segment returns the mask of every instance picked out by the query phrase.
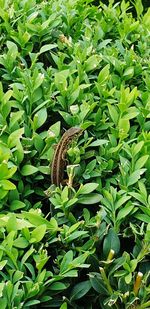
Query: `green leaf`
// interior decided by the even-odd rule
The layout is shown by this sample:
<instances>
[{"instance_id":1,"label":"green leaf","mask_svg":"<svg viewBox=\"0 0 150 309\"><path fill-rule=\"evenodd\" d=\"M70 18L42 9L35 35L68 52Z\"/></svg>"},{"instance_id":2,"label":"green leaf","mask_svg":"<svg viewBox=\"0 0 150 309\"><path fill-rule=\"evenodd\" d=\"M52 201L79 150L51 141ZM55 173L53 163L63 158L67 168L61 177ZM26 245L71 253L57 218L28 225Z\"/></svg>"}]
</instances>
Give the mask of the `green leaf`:
<instances>
[{"instance_id":1,"label":"green leaf","mask_svg":"<svg viewBox=\"0 0 150 309\"><path fill-rule=\"evenodd\" d=\"M55 73L55 78L54 82L56 86L60 92L62 91L66 91L67 89L67 79L70 73L70 71L69 70L66 70L62 71Z\"/></svg>"},{"instance_id":2,"label":"green leaf","mask_svg":"<svg viewBox=\"0 0 150 309\"><path fill-rule=\"evenodd\" d=\"M61 305L60 309L67 309L67 303L65 302Z\"/></svg>"},{"instance_id":3,"label":"green leaf","mask_svg":"<svg viewBox=\"0 0 150 309\"><path fill-rule=\"evenodd\" d=\"M115 125L117 125L118 124L119 114L117 110L117 107L112 105L108 104L109 113L111 118Z\"/></svg>"},{"instance_id":4,"label":"green leaf","mask_svg":"<svg viewBox=\"0 0 150 309\"><path fill-rule=\"evenodd\" d=\"M67 271L69 264L72 262L73 258L73 251L71 250L69 250L64 256L60 266L60 273L62 274L66 271Z\"/></svg>"},{"instance_id":5,"label":"green leaf","mask_svg":"<svg viewBox=\"0 0 150 309\"><path fill-rule=\"evenodd\" d=\"M5 282L1 282L0 285L0 299L2 297L4 288L5 286ZM2 309L7 307L1 307Z\"/></svg>"},{"instance_id":6,"label":"green leaf","mask_svg":"<svg viewBox=\"0 0 150 309\"><path fill-rule=\"evenodd\" d=\"M134 217L141 221L149 224L150 222L150 216L149 216L145 214L135 214Z\"/></svg>"},{"instance_id":7,"label":"green leaf","mask_svg":"<svg viewBox=\"0 0 150 309\"><path fill-rule=\"evenodd\" d=\"M89 255L89 253L87 250L86 252L80 255L72 261L71 266L76 268L77 267L81 267L81 268L85 267L86 268L90 266L89 264L83 264Z\"/></svg>"},{"instance_id":8,"label":"green leaf","mask_svg":"<svg viewBox=\"0 0 150 309\"><path fill-rule=\"evenodd\" d=\"M149 22L150 16L150 8L148 8L147 12L144 14L143 21L144 24L147 28L148 29L150 30L150 26Z\"/></svg>"},{"instance_id":9,"label":"green leaf","mask_svg":"<svg viewBox=\"0 0 150 309\"><path fill-rule=\"evenodd\" d=\"M85 235L88 236L88 232L86 231L76 231L74 232L70 235L65 238L66 242L68 243L76 239L78 239L82 238L83 235L85 238Z\"/></svg>"},{"instance_id":10,"label":"green leaf","mask_svg":"<svg viewBox=\"0 0 150 309\"><path fill-rule=\"evenodd\" d=\"M83 197L79 197L78 199L78 203L84 204L86 205L95 204L101 201L102 197L103 196L97 193L90 193L92 194L87 194L87 195Z\"/></svg>"},{"instance_id":11,"label":"green leaf","mask_svg":"<svg viewBox=\"0 0 150 309\"><path fill-rule=\"evenodd\" d=\"M130 284L130 283L132 279L132 273L129 273L129 274L125 276L125 280L126 284Z\"/></svg>"},{"instance_id":12,"label":"green leaf","mask_svg":"<svg viewBox=\"0 0 150 309\"><path fill-rule=\"evenodd\" d=\"M121 206L128 201L131 197L129 196L122 196L115 204L115 208L117 211L117 209L121 207L119 206Z\"/></svg>"},{"instance_id":13,"label":"green leaf","mask_svg":"<svg viewBox=\"0 0 150 309\"><path fill-rule=\"evenodd\" d=\"M26 204L21 201L17 200L13 200L10 206L10 210L13 211L24 208L25 206L26 208Z\"/></svg>"},{"instance_id":14,"label":"green leaf","mask_svg":"<svg viewBox=\"0 0 150 309\"><path fill-rule=\"evenodd\" d=\"M72 115L69 113L63 111L59 111L60 114L68 125L71 126L72 124Z\"/></svg>"},{"instance_id":15,"label":"green leaf","mask_svg":"<svg viewBox=\"0 0 150 309\"><path fill-rule=\"evenodd\" d=\"M132 192L128 193L143 204L145 205L145 200L141 194L134 192Z\"/></svg>"},{"instance_id":16,"label":"green leaf","mask_svg":"<svg viewBox=\"0 0 150 309\"><path fill-rule=\"evenodd\" d=\"M115 251L115 254L118 254L120 250L120 242L119 238L117 234L112 227L111 229L110 227L109 231L104 240L103 247L103 252L105 256L106 257L107 257L111 249Z\"/></svg>"},{"instance_id":17,"label":"green leaf","mask_svg":"<svg viewBox=\"0 0 150 309\"><path fill-rule=\"evenodd\" d=\"M34 143L36 150L40 153L41 153L44 147L44 142L42 138L39 134L35 133L33 139L34 139Z\"/></svg>"},{"instance_id":18,"label":"green leaf","mask_svg":"<svg viewBox=\"0 0 150 309\"><path fill-rule=\"evenodd\" d=\"M88 194L95 190L98 186L98 184L96 183L88 183L84 185L81 185L78 191L77 192L77 196L83 194Z\"/></svg>"},{"instance_id":19,"label":"green leaf","mask_svg":"<svg viewBox=\"0 0 150 309\"><path fill-rule=\"evenodd\" d=\"M138 182L139 188L143 196L147 199L147 192L145 184L141 181Z\"/></svg>"},{"instance_id":20,"label":"green leaf","mask_svg":"<svg viewBox=\"0 0 150 309\"><path fill-rule=\"evenodd\" d=\"M22 237L18 237L18 238L14 240L14 246L18 248L24 248L28 247L29 243L26 239L27 238Z\"/></svg>"},{"instance_id":21,"label":"green leaf","mask_svg":"<svg viewBox=\"0 0 150 309\"><path fill-rule=\"evenodd\" d=\"M51 126L50 125L49 132L52 132L57 138L59 136L60 132L60 125L61 125L60 121L57 121L56 123Z\"/></svg>"},{"instance_id":22,"label":"green leaf","mask_svg":"<svg viewBox=\"0 0 150 309\"><path fill-rule=\"evenodd\" d=\"M14 273L13 278L13 284L17 282L21 279L23 278L24 273L18 270Z\"/></svg>"},{"instance_id":23,"label":"green leaf","mask_svg":"<svg viewBox=\"0 0 150 309\"><path fill-rule=\"evenodd\" d=\"M119 221L127 217L128 214L134 209L134 205L130 205L126 204L128 205L126 206L119 211L117 217L117 221Z\"/></svg>"},{"instance_id":24,"label":"green leaf","mask_svg":"<svg viewBox=\"0 0 150 309\"><path fill-rule=\"evenodd\" d=\"M73 232L77 229L78 229L79 226L83 224L84 223L80 221L76 223L71 226L67 232L67 234L71 234Z\"/></svg>"},{"instance_id":25,"label":"green leaf","mask_svg":"<svg viewBox=\"0 0 150 309\"><path fill-rule=\"evenodd\" d=\"M97 81L98 79L98 84L102 86L104 86L109 77L109 70L110 66L108 63L100 72L98 76L98 77Z\"/></svg>"},{"instance_id":26,"label":"green leaf","mask_svg":"<svg viewBox=\"0 0 150 309\"><path fill-rule=\"evenodd\" d=\"M88 147L94 147L103 145L108 143L110 141L103 139L101 140L97 140L88 145Z\"/></svg>"},{"instance_id":27,"label":"green leaf","mask_svg":"<svg viewBox=\"0 0 150 309\"><path fill-rule=\"evenodd\" d=\"M7 263L7 260L4 260L0 261L0 271L4 268Z\"/></svg>"},{"instance_id":28,"label":"green leaf","mask_svg":"<svg viewBox=\"0 0 150 309\"><path fill-rule=\"evenodd\" d=\"M140 0L136 0L134 6L135 6L138 17L142 14L144 9L142 3L142 1Z\"/></svg>"},{"instance_id":29,"label":"green leaf","mask_svg":"<svg viewBox=\"0 0 150 309\"><path fill-rule=\"evenodd\" d=\"M28 176L33 174L37 172L38 170L38 168L34 166L27 164L28 165L24 165L21 170L21 174L24 176Z\"/></svg>"},{"instance_id":30,"label":"green leaf","mask_svg":"<svg viewBox=\"0 0 150 309\"><path fill-rule=\"evenodd\" d=\"M18 121L18 120L22 119L22 117L24 113L24 111L20 111L16 112L12 112L10 115L10 126L9 124L10 130Z\"/></svg>"},{"instance_id":31,"label":"green leaf","mask_svg":"<svg viewBox=\"0 0 150 309\"><path fill-rule=\"evenodd\" d=\"M39 72L36 78L35 77L33 91L35 92L36 89L40 87L43 82L44 78L44 74L40 73ZM34 98L33 99L34 101Z\"/></svg>"},{"instance_id":32,"label":"green leaf","mask_svg":"<svg viewBox=\"0 0 150 309\"><path fill-rule=\"evenodd\" d=\"M24 217L28 219L33 225L37 226L45 224L46 225L48 230L53 234L54 233L58 230L58 227L56 219L53 216L49 221L44 218L39 214L30 212L23 212Z\"/></svg>"},{"instance_id":33,"label":"green leaf","mask_svg":"<svg viewBox=\"0 0 150 309\"><path fill-rule=\"evenodd\" d=\"M133 154L134 156L139 153L142 148L144 145L144 141L141 141L135 145L133 149Z\"/></svg>"},{"instance_id":34,"label":"green leaf","mask_svg":"<svg viewBox=\"0 0 150 309\"><path fill-rule=\"evenodd\" d=\"M99 294L108 295L108 291L104 284L104 282L99 273L93 273L93 272L89 274L89 278L90 278L91 285L95 291L99 293Z\"/></svg>"},{"instance_id":35,"label":"green leaf","mask_svg":"<svg viewBox=\"0 0 150 309\"><path fill-rule=\"evenodd\" d=\"M49 175L50 168L48 167L50 166L39 166L38 169L41 173L48 175Z\"/></svg>"},{"instance_id":36,"label":"green leaf","mask_svg":"<svg viewBox=\"0 0 150 309\"><path fill-rule=\"evenodd\" d=\"M74 277L78 277L78 273L77 270L73 269L74 270L70 270L64 273L63 272L63 276L62 274L63 278L69 278L70 276L70 278Z\"/></svg>"},{"instance_id":37,"label":"green leaf","mask_svg":"<svg viewBox=\"0 0 150 309\"><path fill-rule=\"evenodd\" d=\"M23 256L21 260L21 264L24 265L25 263L32 254L34 253L35 249L34 250L32 246Z\"/></svg>"},{"instance_id":38,"label":"green leaf","mask_svg":"<svg viewBox=\"0 0 150 309\"><path fill-rule=\"evenodd\" d=\"M134 272L137 267L138 261L137 259L134 259L130 261L130 267L132 272Z\"/></svg>"},{"instance_id":39,"label":"green leaf","mask_svg":"<svg viewBox=\"0 0 150 309\"><path fill-rule=\"evenodd\" d=\"M44 224L42 225L41 225L37 227L33 230L31 234L31 238L30 242L40 242L45 235L46 231L46 225Z\"/></svg>"},{"instance_id":40,"label":"green leaf","mask_svg":"<svg viewBox=\"0 0 150 309\"><path fill-rule=\"evenodd\" d=\"M34 128L35 131L42 126L45 122L47 118L47 109L45 108L43 108L37 112L34 116L33 120Z\"/></svg>"},{"instance_id":41,"label":"green leaf","mask_svg":"<svg viewBox=\"0 0 150 309\"><path fill-rule=\"evenodd\" d=\"M50 290L57 291L61 291L62 289L62 291L66 289L67 287L64 283L60 282L56 282L52 283L52 285L50 286Z\"/></svg>"},{"instance_id":42,"label":"green leaf","mask_svg":"<svg viewBox=\"0 0 150 309\"><path fill-rule=\"evenodd\" d=\"M79 283L74 286L72 290L70 295L71 301L77 300L81 298L86 294L88 293L88 292L91 288L91 284L89 280L85 281Z\"/></svg>"},{"instance_id":43,"label":"green leaf","mask_svg":"<svg viewBox=\"0 0 150 309\"><path fill-rule=\"evenodd\" d=\"M134 67L129 67L127 68L126 68L123 74L123 76L127 77L128 79L133 77L134 73Z\"/></svg>"},{"instance_id":44,"label":"green leaf","mask_svg":"<svg viewBox=\"0 0 150 309\"><path fill-rule=\"evenodd\" d=\"M31 13L29 16L28 14L27 21L27 22L32 23L34 19L35 20L37 18L38 14L38 12L35 12Z\"/></svg>"},{"instance_id":45,"label":"green leaf","mask_svg":"<svg viewBox=\"0 0 150 309\"><path fill-rule=\"evenodd\" d=\"M15 60L17 56L18 52L18 50L17 46L14 42L10 41L7 41L7 45L9 52L8 51L9 55L10 56Z\"/></svg>"},{"instance_id":46,"label":"green leaf","mask_svg":"<svg viewBox=\"0 0 150 309\"><path fill-rule=\"evenodd\" d=\"M53 49L57 47L57 44L47 44L43 46L42 46L39 52L39 54L45 53L45 52Z\"/></svg>"},{"instance_id":47,"label":"green leaf","mask_svg":"<svg viewBox=\"0 0 150 309\"><path fill-rule=\"evenodd\" d=\"M17 145L19 140L22 136L24 133L24 128L20 128L22 129L19 129L10 134L8 138L8 146L11 148Z\"/></svg>"},{"instance_id":48,"label":"green leaf","mask_svg":"<svg viewBox=\"0 0 150 309\"><path fill-rule=\"evenodd\" d=\"M113 276L111 275L113 274L114 275L117 269L118 270L122 265L123 267L124 262L125 264L126 259L125 255L124 255L120 257L115 260L115 264L114 265L111 269L109 273L109 277Z\"/></svg>"},{"instance_id":49,"label":"green leaf","mask_svg":"<svg viewBox=\"0 0 150 309\"><path fill-rule=\"evenodd\" d=\"M2 189L7 191L11 190L15 190L16 188L16 187L13 183L8 180L0 180L0 187L4 188Z\"/></svg>"},{"instance_id":50,"label":"green leaf","mask_svg":"<svg viewBox=\"0 0 150 309\"><path fill-rule=\"evenodd\" d=\"M123 117L123 119L125 119L129 120L134 118L137 117L137 116L139 113L138 109L134 107L129 107L127 111Z\"/></svg>"},{"instance_id":51,"label":"green leaf","mask_svg":"<svg viewBox=\"0 0 150 309\"><path fill-rule=\"evenodd\" d=\"M130 186L137 182L140 178L141 176L145 171L145 169L141 169L139 170L134 171L128 178L127 185L128 186Z\"/></svg>"},{"instance_id":52,"label":"green leaf","mask_svg":"<svg viewBox=\"0 0 150 309\"><path fill-rule=\"evenodd\" d=\"M100 62L101 62L102 58L98 55L93 55L89 57L85 62L85 68L86 72L96 69Z\"/></svg>"},{"instance_id":53,"label":"green leaf","mask_svg":"<svg viewBox=\"0 0 150 309\"><path fill-rule=\"evenodd\" d=\"M28 301L24 304L24 308L28 307L29 308L32 306L40 304L40 301L35 299L36 300L32 300Z\"/></svg>"},{"instance_id":54,"label":"green leaf","mask_svg":"<svg viewBox=\"0 0 150 309\"><path fill-rule=\"evenodd\" d=\"M140 208L145 214L150 216L150 208L144 206L140 206ZM146 204L147 206L147 203Z\"/></svg>"},{"instance_id":55,"label":"green leaf","mask_svg":"<svg viewBox=\"0 0 150 309\"><path fill-rule=\"evenodd\" d=\"M15 231L18 229L17 222L15 214L11 213L13 214L10 214L9 219L8 219L6 227L8 232Z\"/></svg>"},{"instance_id":56,"label":"green leaf","mask_svg":"<svg viewBox=\"0 0 150 309\"><path fill-rule=\"evenodd\" d=\"M7 307L7 299L6 298L2 298L1 295L2 291L1 290L3 289L3 285L5 285L5 283L0 283L1 284L0 291L0 308L2 309L6 309Z\"/></svg>"},{"instance_id":57,"label":"green leaf","mask_svg":"<svg viewBox=\"0 0 150 309\"><path fill-rule=\"evenodd\" d=\"M122 138L122 137L126 137L128 132L130 128L130 123L128 119L120 119L118 124L119 132L119 137Z\"/></svg>"},{"instance_id":58,"label":"green leaf","mask_svg":"<svg viewBox=\"0 0 150 309\"><path fill-rule=\"evenodd\" d=\"M149 157L149 155L145 155L143 156L142 156L136 161L135 166L135 170L139 170L140 169L144 166L147 161Z\"/></svg>"}]
</instances>

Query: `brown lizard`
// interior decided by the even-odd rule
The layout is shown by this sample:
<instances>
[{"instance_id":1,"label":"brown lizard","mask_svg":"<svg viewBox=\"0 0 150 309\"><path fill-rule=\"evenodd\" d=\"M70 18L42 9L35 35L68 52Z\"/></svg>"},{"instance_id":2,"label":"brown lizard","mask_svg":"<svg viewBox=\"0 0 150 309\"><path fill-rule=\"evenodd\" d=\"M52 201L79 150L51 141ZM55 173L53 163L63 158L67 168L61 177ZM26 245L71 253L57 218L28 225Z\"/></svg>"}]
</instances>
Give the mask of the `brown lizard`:
<instances>
[{"instance_id":1,"label":"brown lizard","mask_svg":"<svg viewBox=\"0 0 150 309\"><path fill-rule=\"evenodd\" d=\"M66 163L65 157L68 147L68 146L73 139L81 134L83 130L81 128L75 127L71 127L73 128L68 129L63 135L55 150L52 162L51 169L51 182L57 186L59 186L63 180L64 170Z\"/></svg>"}]
</instances>

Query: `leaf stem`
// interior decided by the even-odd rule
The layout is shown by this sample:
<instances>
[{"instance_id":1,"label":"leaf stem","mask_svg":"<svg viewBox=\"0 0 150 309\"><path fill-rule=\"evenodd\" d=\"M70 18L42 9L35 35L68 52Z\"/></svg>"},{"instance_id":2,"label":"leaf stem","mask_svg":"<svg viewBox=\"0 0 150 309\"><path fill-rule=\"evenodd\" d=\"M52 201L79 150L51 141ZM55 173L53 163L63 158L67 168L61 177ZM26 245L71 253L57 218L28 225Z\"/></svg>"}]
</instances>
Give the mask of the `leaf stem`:
<instances>
[{"instance_id":1,"label":"leaf stem","mask_svg":"<svg viewBox=\"0 0 150 309\"><path fill-rule=\"evenodd\" d=\"M113 290L107 277L104 269L105 268L99 267L100 272L103 280L104 280L106 286L111 296L112 294L113 296ZM115 304L116 309L119 309L118 304L115 303L114 306Z\"/></svg>"}]
</instances>

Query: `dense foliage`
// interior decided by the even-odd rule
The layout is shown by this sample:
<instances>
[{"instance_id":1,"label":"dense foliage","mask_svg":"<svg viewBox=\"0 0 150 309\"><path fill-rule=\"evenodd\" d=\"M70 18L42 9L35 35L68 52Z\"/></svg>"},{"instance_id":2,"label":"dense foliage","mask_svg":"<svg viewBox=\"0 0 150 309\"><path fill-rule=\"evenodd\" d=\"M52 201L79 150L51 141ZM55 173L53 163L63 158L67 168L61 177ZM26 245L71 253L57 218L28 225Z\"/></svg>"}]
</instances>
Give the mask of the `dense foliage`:
<instances>
[{"instance_id":1,"label":"dense foliage","mask_svg":"<svg viewBox=\"0 0 150 309\"><path fill-rule=\"evenodd\" d=\"M87 309L97 308L106 309L111 307L117 309L150 308L150 163L150 60L150 8L145 12L141 0L117 2L110 0L108 6L102 2L98 5L90 0L14 0L0 0L0 79L0 209L0 309L36 308ZM68 166L66 172L74 187L66 185L59 187L51 186L50 177L50 167L55 147L65 129L79 125L85 132L69 146L67 153ZM54 208L54 217L50 212L50 206Z\"/></svg>"}]
</instances>

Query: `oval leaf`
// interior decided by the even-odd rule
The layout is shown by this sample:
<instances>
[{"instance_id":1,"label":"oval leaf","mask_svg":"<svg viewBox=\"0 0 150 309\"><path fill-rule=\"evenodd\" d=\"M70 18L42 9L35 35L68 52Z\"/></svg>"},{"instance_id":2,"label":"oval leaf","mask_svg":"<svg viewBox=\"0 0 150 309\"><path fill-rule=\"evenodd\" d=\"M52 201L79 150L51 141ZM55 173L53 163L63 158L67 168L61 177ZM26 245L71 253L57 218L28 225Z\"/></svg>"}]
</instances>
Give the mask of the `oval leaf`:
<instances>
[{"instance_id":1,"label":"oval leaf","mask_svg":"<svg viewBox=\"0 0 150 309\"><path fill-rule=\"evenodd\" d=\"M71 292L71 300L76 300L81 298L86 294L87 294L91 287L91 284L89 280L83 282L81 282L75 285Z\"/></svg>"},{"instance_id":2,"label":"oval leaf","mask_svg":"<svg viewBox=\"0 0 150 309\"><path fill-rule=\"evenodd\" d=\"M112 227L111 229L110 227L109 231L104 240L103 247L103 252L106 257L107 257L111 249L115 251L115 255L116 254L120 251L120 242L119 238L117 234Z\"/></svg>"},{"instance_id":3,"label":"oval leaf","mask_svg":"<svg viewBox=\"0 0 150 309\"><path fill-rule=\"evenodd\" d=\"M129 177L128 179L127 186L130 186L137 182L140 178L140 177L145 171L145 169L139 169L141 170L137 170L132 173Z\"/></svg>"},{"instance_id":4,"label":"oval leaf","mask_svg":"<svg viewBox=\"0 0 150 309\"><path fill-rule=\"evenodd\" d=\"M21 168L21 173L24 177L25 176L31 175L37 172L38 170L39 169L31 165L24 165L22 169Z\"/></svg>"},{"instance_id":5,"label":"oval leaf","mask_svg":"<svg viewBox=\"0 0 150 309\"><path fill-rule=\"evenodd\" d=\"M83 197L78 199L78 201L80 204L84 204L89 205L98 203L102 199L102 195L101 195L97 193L90 193L92 194L87 194L87 195Z\"/></svg>"},{"instance_id":6,"label":"oval leaf","mask_svg":"<svg viewBox=\"0 0 150 309\"><path fill-rule=\"evenodd\" d=\"M35 114L33 119L34 129L35 130L42 126L45 122L47 118L47 109L45 108L43 108L40 110Z\"/></svg>"},{"instance_id":7,"label":"oval leaf","mask_svg":"<svg viewBox=\"0 0 150 309\"><path fill-rule=\"evenodd\" d=\"M82 186L81 184L81 187L79 189L77 193L79 194L77 195L82 194L88 194L95 190L98 186L98 184L96 183L88 183Z\"/></svg>"},{"instance_id":8,"label":"oval leaf","mask_svg":"<svg viewBox=\"0 0 150 309\"><path fill-rule=\"evenodd\" d=\"M32 238L36 240L36 242L37 242L41 241L44 236L46 232L46 225L44 224L42 225L41 225L37 227L32 231L31 236L31 241L32 239Z\"/></svg>"}]
</instances>

